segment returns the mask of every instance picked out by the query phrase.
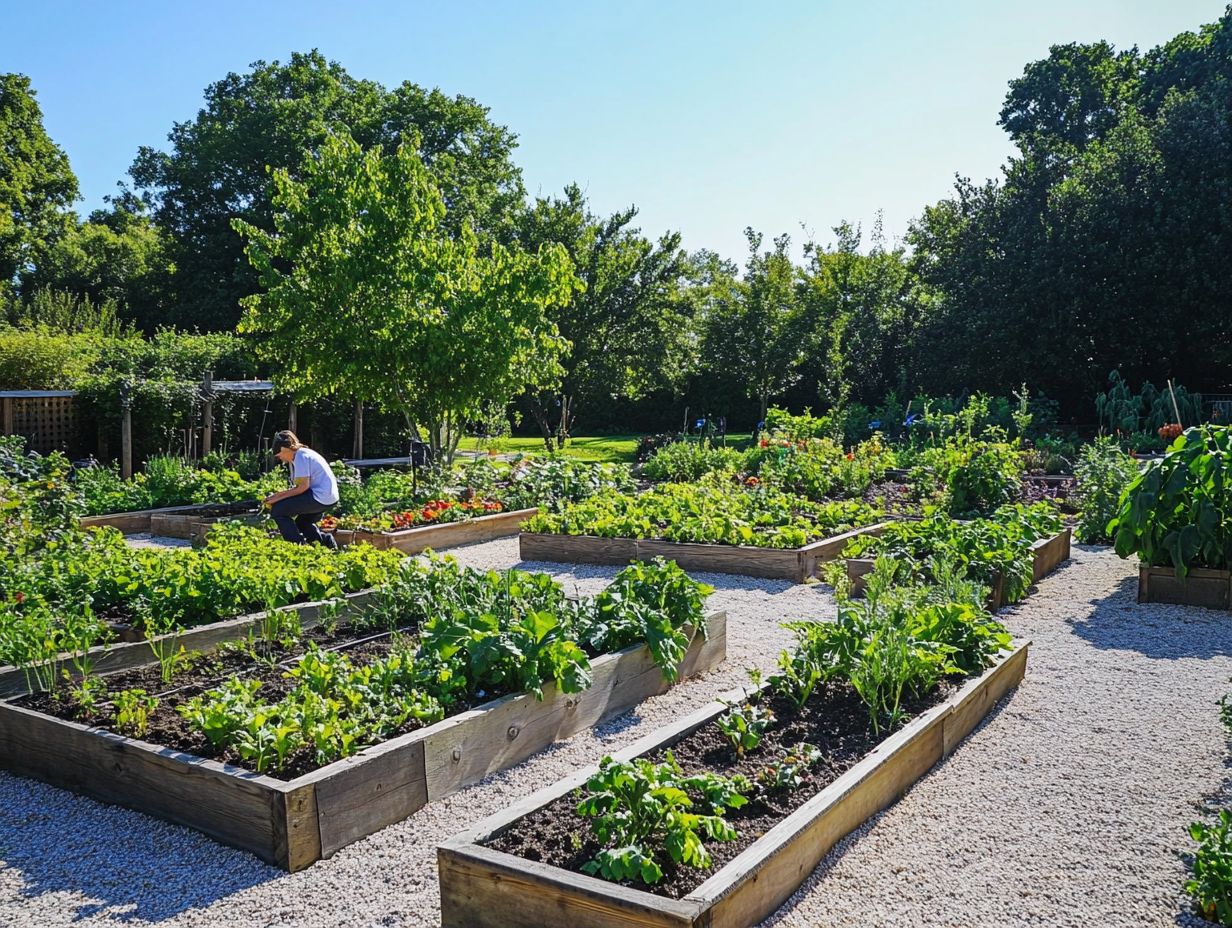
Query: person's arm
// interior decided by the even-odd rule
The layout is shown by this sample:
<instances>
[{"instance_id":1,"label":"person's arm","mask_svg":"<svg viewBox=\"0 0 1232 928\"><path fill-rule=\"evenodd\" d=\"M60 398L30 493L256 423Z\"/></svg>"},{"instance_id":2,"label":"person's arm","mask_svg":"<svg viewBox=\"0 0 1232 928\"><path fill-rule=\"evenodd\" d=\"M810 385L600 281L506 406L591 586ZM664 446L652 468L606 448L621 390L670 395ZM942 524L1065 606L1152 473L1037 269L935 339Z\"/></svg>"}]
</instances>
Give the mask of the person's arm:
<instances>
[{"instance_id":1,"label":"person's arm","mask_svg":"<svg viewBox=\"0 0 1232 928\"><path fill-rule=\"evenodd\" d=\"M271 506L281 500L287 498L301 494L309 490L310 481L308 477L299 477L295 479L294 485L285 490L274 493L267 497L264 501L264 506Z\"/></svg>"}]
</instances>

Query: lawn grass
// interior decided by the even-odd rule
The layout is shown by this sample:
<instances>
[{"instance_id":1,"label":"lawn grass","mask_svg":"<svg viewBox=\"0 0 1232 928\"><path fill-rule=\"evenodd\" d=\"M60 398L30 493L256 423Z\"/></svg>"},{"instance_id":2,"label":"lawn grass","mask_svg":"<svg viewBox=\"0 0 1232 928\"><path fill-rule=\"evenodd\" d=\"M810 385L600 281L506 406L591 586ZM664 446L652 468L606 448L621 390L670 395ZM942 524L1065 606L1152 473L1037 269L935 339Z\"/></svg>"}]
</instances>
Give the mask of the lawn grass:
<instances>
[{"instance_id":1,"label":"lawn grass","mask_svg":"<svg viewBox=\"0 0 1232 928\"><path fill-rule=\"evenodd\" d=\"M640 434L576 436L570 440L563 452L567 456L586 461L618 463L634 463ZM498 441L493 445L483 440L468 437L461 440L459 451L481 451L493 446L502 453L544 454L546 446L539 436L519 436ZM727 440L729 446L742 447L748 444L751 437L750 433L731 433Z\"/></svg>"}]
</instances>

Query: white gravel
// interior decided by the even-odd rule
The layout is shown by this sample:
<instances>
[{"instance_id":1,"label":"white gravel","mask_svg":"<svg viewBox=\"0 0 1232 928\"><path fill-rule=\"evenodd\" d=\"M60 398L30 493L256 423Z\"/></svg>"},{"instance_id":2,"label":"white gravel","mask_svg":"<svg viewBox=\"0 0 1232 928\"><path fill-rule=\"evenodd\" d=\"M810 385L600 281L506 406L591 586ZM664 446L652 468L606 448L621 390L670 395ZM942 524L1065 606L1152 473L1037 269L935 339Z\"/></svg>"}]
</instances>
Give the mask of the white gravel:
<instances>
[{"instance_id":1,"label":"white gravel","mask_svg":"<svg viewBox=\"0 0 1232 928\"><path fill-rule=\"evenodd\" d=\"M1223 736L1214 704L1232 674L1232 620L1226 614L1163 606L1136 606L1132 566L1107 553L1075 550L1075 560L1042 584L1039 592L1003 617L1013 632L1034 640L1025 682L952 757L917 784L902 801L839 844L806 886L766 924L788 926L935 926L1194 925L1181 892L1186 825L1223 785ZM710 606L728 611L728 661L718 672L693 680L621 717L425 809L299 874L288 875L188 830L0 773L0 925L327 926L438 925L435 847L443 838L745 681L743 668L754 663L767 667L790 638L777 624L791 617L833 614L833 603L824 588L716 574L700 576L717 587ZM518 563L515 539L462 548L456 556L474 566L499 567ZM596 592L615 572L615 568L534 564L586 593Z\"/></svg>"}]
</instances>

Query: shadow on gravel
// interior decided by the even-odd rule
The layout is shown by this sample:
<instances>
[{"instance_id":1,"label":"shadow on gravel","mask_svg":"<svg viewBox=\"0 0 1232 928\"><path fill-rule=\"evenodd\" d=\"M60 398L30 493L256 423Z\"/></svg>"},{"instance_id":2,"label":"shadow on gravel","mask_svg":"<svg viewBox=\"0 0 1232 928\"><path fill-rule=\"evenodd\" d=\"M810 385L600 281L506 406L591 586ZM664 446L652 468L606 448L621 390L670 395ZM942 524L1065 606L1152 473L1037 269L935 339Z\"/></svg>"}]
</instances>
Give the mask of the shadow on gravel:
<instances>
[{"instance_id":1,"label":"shadow on gravel","mask_svg":"<svg viewBox=\"0 0 1232 928\"><path fill-rule=\"evenodd\" d=\"M221 846L194 832L159 822L135 812L108 806L26 779L0 773L0 867L17 873L20 883L19 896L30 899L49 894L59 896L56 907L75 921L97 918L113 922L163 922L190 910L202 909L227 896L286 875L246 853Z\"/></svg>"},{"instance_id":2,"label":"shadow on gravel","mask_svg":"<svg viewBox=\"0 0 1232 928\"><path fill-rule=\"evenodd\" d=\"M1097 648L1112 650L1132 650L1151 658L1165 660L1189 658L1205 659L1232 655L1232 619L1227 612L1189 606L1137 603L1137 577L1128 577L1121 581L1112 593L1101 599L1092 601L1093 608L1087 615L1066 619L1076 635Z\"/></svg>"}]
</instances>

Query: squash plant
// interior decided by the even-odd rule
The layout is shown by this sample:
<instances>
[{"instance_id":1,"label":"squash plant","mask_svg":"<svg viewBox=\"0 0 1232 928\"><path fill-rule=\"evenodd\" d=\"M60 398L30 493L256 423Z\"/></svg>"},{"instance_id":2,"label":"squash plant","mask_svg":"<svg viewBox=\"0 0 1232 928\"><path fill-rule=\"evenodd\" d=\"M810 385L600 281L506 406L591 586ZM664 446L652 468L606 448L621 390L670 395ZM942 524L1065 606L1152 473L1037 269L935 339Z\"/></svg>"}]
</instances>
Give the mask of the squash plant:
<instances>
[{"instance_id":1,"label":"squash plant","mask_svg":"<svg viewBox=\"0 0 1232 928\"><path fill-rule=\"evenodd\" d=\"M1205 425L1188 429L1173 442L1162 460L1151 462L1125 489L1117 515L1107 526L1119 556L1124 557L1137 553L1145 564L1156 566L1172 566L1182 579L1192 567L1227 569L1232 565L1232 475L1228 461L1232 446L1232 431L1226 426Z\"/></svg>"}]
</instances>

